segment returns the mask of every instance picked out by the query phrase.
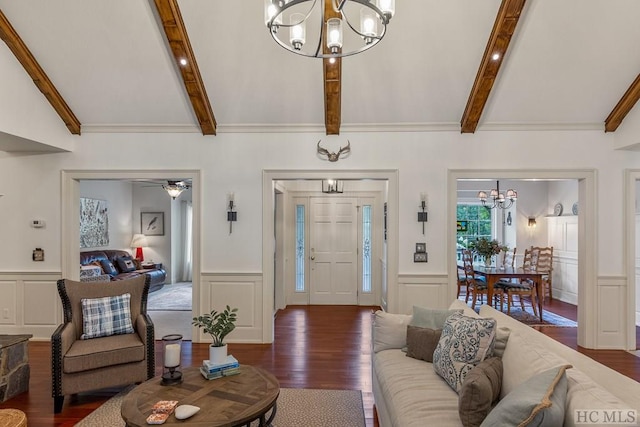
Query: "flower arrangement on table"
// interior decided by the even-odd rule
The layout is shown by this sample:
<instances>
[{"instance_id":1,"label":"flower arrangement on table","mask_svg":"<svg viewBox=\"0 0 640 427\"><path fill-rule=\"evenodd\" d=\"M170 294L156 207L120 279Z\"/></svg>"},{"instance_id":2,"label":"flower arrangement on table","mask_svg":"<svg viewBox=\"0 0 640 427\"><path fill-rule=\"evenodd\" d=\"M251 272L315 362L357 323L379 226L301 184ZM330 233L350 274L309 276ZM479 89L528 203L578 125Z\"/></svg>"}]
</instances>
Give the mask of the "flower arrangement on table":
<instances>
[{"instance_id":1,"label":"flower arrangement on table","mask_svg":"<svg viewBox=\"0 0 640 427\"><path fill-rule=\"evenodd\" d=\"M484 258L485 260L485 265L488 266L491 264L491 257L494 255L498 255L501 251L505 251L509 249L508 246L500 244L497 240L489 240L485 238L481 237L474 241L469 243L469 249L476 254Z\"/></svg>"}]
</instances>

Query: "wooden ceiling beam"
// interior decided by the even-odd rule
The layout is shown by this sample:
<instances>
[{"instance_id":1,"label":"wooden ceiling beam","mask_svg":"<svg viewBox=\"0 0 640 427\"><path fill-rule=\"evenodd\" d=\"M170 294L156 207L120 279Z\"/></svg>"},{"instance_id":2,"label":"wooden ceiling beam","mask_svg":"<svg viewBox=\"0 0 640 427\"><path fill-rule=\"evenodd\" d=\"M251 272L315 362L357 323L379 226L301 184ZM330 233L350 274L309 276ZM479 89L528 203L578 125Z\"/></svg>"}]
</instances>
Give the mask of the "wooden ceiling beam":
<instances>
[{"instance_id":1,"label":"wooden ceiling beam","mask_svg":"<svg viewBox=\"0 0 640 427\"><path fill-rule=\"evenodd\" d=\"M194 54L192 49L184 23L176 0L154 0L156 8L160 17L164 31L180 72L188 95L203 135L215 135L217 125Z\"/></svg>"},{"instance_id":2,"label":"wooden ceiling beam","mask_svg":"<svg viewBox=\"0 0 640 427\"><path fill-rule=\"evenodd\" d=\"M73 134L80 135L81 131L81 125L79 121L42 68L1 10L0 11L0 37L6 44L31 78L36 86L46 98L65 124L69 131Z\"/></svg>"},{"instance_id":3,"label":"wooden ceiling beam","mask_svg":"<svg viewBox=\"0 0 640 427\"><path fill-rule=\"evenodd\" d=\"M340 133L341 119L341 68L342 58L334 58L333 63L331 59L323 58L324 101L325 107L325 127L327 135L337 135ZM325 1L325 21L334 17L340 18L340 13L334 10L332 1ZM323 53L327 54L331 52L326 45L326 39L323 39Z\"/></svg>"},{"instance_id":4,"label":"wooden ceiling beam","mask_svg":"<svg viewBox=\"0 0 640 427\"><path fill-rule=\"evenodd\" d=\"M605 121L605 132L615 132L626 116L640 98L640 74L639 74L611 112Z\"/></svg>"},{"instance_id":5,"label":"wooden ceiling beam","mask_svg":"<svg viewBox=\"0 0 640 427\"><path fill-rule=\"evenodd\" d=\"M508 48L510 41L515 30L525 4L525 0L503 0L500 7L482 59L461 121L461 133L474 133L479 121Z\"/></svg>"}]
</instances>

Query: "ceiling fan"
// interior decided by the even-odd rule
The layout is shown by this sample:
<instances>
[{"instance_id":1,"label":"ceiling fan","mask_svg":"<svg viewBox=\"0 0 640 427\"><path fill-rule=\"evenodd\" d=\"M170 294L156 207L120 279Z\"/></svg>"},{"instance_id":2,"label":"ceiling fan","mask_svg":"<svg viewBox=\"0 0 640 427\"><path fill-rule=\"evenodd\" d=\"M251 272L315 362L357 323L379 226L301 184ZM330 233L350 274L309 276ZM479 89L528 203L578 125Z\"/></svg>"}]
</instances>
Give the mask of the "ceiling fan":
<instances>
[{"instance_id":1,"label":"ceiling fan","mask_svg":"<svg viewBox=\"0 0 640 427\"><path fill-rule=\"evenodd\" d=\"M186 179L184 180L177 180L155 181L148 181L150 185L147 186L161 186L172 198L174 200L185 190L190 189L192 185L190 179Z\"/></svg>"}]
</instances>

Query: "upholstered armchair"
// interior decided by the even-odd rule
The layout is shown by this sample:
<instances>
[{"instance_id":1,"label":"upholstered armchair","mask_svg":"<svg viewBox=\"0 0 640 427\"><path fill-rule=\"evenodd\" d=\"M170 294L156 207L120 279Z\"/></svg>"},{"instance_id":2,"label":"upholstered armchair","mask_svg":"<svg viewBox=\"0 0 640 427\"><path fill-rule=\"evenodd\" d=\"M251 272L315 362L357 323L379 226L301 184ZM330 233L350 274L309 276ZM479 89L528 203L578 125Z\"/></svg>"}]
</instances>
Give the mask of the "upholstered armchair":
<instances>
[{"instance_id":1,"label":"upholstered armchair","mask_svg":"<svg viewBox=\"0 0 640 427\"><path fill-rule=\"evenodd\" d=\"M52 395L54 399L54 412L59 413L62 409L64 397L81 392L142 382L153 377L155 368L154 354L154 326L147 312L147 298L150 286L148 276L142 275L135 278L107 283L85 283L64 279L56 282L64 313L64 323L58 326L51 338L52 352Z\"/></svg>"}]
</instances>

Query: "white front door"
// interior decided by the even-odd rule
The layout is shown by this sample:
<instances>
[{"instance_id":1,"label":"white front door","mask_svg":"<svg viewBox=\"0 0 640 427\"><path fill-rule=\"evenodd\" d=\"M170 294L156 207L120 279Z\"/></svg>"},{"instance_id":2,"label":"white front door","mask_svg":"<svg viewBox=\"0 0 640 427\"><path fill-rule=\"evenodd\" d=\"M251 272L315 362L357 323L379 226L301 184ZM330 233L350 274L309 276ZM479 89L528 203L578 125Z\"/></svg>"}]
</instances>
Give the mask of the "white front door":
<instances>
[{"instance_id":1,"label":"white front door","mask_svg":"<svg viewBox=\"0 0 640 427\"><path fill-rule=\"evenodd\" d=\"M337 197L315 198L311 197L310 220L310 300L310 304L354 305L358 304L357 257L357 198Z\"/></svg>"}]
</instances>

